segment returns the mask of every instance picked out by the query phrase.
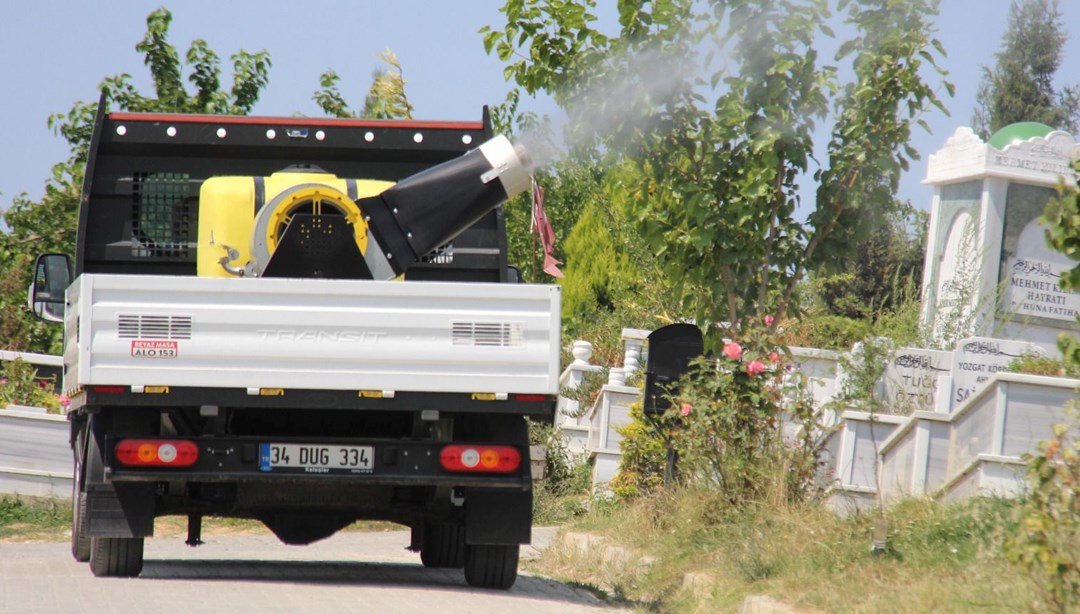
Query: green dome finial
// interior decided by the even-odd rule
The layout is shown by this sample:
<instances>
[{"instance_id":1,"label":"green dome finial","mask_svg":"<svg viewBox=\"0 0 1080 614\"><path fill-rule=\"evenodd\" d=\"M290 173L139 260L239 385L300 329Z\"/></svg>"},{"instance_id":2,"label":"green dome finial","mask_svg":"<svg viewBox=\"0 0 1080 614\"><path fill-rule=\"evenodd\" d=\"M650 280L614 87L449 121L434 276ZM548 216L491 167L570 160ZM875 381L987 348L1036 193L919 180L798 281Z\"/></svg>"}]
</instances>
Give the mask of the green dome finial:
<instances>
[{"instance_id":1,"label":"green dome finial","mask_svg":"<svg viewBox=\"0 0 1080 614\"><path fill-rule=\"evenodd\" d=\"M1029 122L1019 122L1011 124L1002 128L992 135L989 140L989 144L993 147L1000 150L1009 145L1020 143L1035 137L1044 137L1054 130L1051 126L1038 122L1027 121Z\"/></svg>"}]
</instances>

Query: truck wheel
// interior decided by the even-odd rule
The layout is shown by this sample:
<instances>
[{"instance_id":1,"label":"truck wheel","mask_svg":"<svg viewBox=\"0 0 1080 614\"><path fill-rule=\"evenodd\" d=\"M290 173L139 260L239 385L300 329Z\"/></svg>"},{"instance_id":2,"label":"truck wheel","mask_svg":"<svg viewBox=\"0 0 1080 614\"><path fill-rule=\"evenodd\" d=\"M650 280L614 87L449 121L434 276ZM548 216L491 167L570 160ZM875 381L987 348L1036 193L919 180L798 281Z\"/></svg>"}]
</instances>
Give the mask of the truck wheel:
<instances>
[{"instance_id":1,"label":"truck wheel","mask_svg":"<svg viewBox=\"0 0 1080 614\"><path fill-rule=\"evenodd\" d=\"M84 486L82 467L78 450L74 454L72 492L71 550L74 559L78 562L89 562L91 551L91 541L87 534L88 528L87 504ZM76 437L76 446L82 447L85 439Z\"/></svg>"},{"instance_id":2,"label":"truck wheel","mask_svg":"<svg viewBox=\"0 0 1080 614\"><path fill-rule=\"evenodd\" d=\"M421 561L426 568L462 568L465 563L465 552L464 527L459 524L433 522L425 524L421 549Z\"/></svg>"},{"instance_id":3,"label":"truck wheel","mask_svg":"<svg viewBox=\"0 0 1080 614\"><path fill-rule=\"evenodd\" d=\"M509 589L516 581L519 556L519 545L468 545L466 548L464 572L467 583L471 586L479 588L500 589Z\"/></svg>"},{"instance_id":4,"label":"truck wheel","mask_svg":"<svg viewBox=\"0 0 1080 614\"><path fill-rule=\"evenodd\" d=\"M90 560L91 554L91 539L87 536L88 528L88 521L86 509L86 495L80 491L77 485L73 489L72 508L71 549L74 559L78 562L86 562Z\"/></svg>"},{"instance_id":5,"label":"truck wheel","mask_svg":"<svg viewBox=\"0 0 1080 614\"><path fill-rule=\"evenodd\" d=\"M93 538L90 559L90 569L96 577L135 577L141 573L143 565L144 538Z\"/></svg>"}]
</instances>

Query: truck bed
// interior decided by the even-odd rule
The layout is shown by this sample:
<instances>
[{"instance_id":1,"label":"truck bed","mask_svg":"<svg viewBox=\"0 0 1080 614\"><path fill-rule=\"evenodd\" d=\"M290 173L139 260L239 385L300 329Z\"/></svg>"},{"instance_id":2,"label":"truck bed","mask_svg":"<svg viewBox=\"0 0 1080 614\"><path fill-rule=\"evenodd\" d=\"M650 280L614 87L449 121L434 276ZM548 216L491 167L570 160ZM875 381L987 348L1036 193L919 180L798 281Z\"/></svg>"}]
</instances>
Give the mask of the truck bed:
<instances>
[{"instance_id":1,"label":"truck bed","mask_svg":"<svg viewBox=\"0 0 1080 614\"><path fill-rule=\"evenodd\" d=\"M64 387L70 394L91 386L166 387L208 387L241 390L250 395L291 389L353 391L358 395L392 396L398 392L468 393L485 395L558 393L560 288L546 285L289 279L233 279L140 275L83 274L69 287Z\"/></svg>"}]
</instances>

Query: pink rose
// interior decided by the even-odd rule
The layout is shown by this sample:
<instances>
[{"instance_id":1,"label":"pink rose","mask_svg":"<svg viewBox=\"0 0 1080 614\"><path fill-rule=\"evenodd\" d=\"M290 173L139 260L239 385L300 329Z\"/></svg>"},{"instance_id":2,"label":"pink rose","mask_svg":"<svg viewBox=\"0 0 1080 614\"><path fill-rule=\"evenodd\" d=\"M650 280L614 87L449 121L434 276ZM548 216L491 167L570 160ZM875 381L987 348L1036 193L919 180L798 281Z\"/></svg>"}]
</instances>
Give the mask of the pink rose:
<instances>
[{"instance_id":1,"label":"pink rose","mask_svg":"<svg viewBox=\"0 0 1080 614\"><path fill-rule=\"evenodd\" d=\"M691 413L692 409L692 405L688 403L683 403L681 406L680 412L683 417L687 416Z\"/></svg>"},{"instance_id":2,"label":"pink rose","mask_svg":"<svg viewBox=\"0 0 1080 614\"><path fill-rule=\"evenodd\" d=\"M772 325L774 321L774 317L771 315L766 315L764 318L764 322L766 326L770 326Z\"/></svg>"},{"instance_id":3,"label":"pink rose","mask_svg":"<svg viewBox=\"0 0 1080 614\"><path fill-rule=\"evenodd\" d=\"M769 354L769 358L771 362L775 363L779 362L780 358L778 352L774 351Z\"/></svg>"},{"instance_id":4,"label":"pink rose","mask_svg":"<svg viewBox=\"0 0 1080 614\"><path fill-rule=\"evenodd\" d=\"M722 352L726 357L732 360L738 360L742 355L743 349L737 342L731 342L724 345Z\"/></svg>"},{"instance_id":5,"label":"pink rose","mask_svg":"<svg viewBox=\"0 0 1080 614\"><path fill-rule=\"evenodd\" d=\"M6 378L0 378L0 385L5 385L8 383L8 379Z\"/></svg>"},{"instance_id":6,"label":"pink rose","mask_svg":"<svg viewBox=\"0 0 1080 614\"><path fill-rule=\"evenodd\" d=\"M746 368L748 374L753 377L758 375L762 373L766 370L766 366L762 361L755 359L748 364Z\"/></svg>"},{"instance_id":7,"label":"pink rose","mask_svg":"<svg viewBox=\"0 0 1080 614\"><path fill-rule=\"evenodd\" d=\"M64 395L60 395L58 398L59 403L61 407L65 408L69 407L71 402L69 398Z\"/></svg>"}]
</instances>

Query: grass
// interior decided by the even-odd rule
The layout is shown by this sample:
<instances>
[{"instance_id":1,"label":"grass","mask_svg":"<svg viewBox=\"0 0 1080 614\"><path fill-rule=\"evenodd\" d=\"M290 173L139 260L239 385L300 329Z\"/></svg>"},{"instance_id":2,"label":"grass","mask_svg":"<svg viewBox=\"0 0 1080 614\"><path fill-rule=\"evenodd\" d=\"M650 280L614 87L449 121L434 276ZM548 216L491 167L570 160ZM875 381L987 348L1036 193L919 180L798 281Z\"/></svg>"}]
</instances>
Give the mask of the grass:
<instances>
[{"instance_id":1,"label":"grass","mask_svg":"<svg viewBox=\"0 0 1080 614\"><path fill-rule=\"evenodd\" d=\"M13 495L0 495L0 540L28 541L46 539L55 534L61 534L70 527L71 509L70 502L63 500Z\"/></svg>"},{"instance_id":2,"label":"grass","mask_svg":"<svg viewBox=\"0 0 1080 614\"><path fill-rule=\"evenodd\" d=\"M602 587L646 609L668 611L737 611L748 595L766 595L796 607L829 612L964 611L1010 612L1030 610L1039 596L1022 571L1008 564L1002 551L1002 537L1012 529L1016 501L978 498L961 504L941 504L926 500L904 501L888 510L888 547L882 555L870 553L874 521L872 513L841 518L817 505L732 509L709 492L689 489L676 493L666 492L629 503L598 505L571 529L597 533L631 550L657 558L646 571L630 572L574 557L554 548L533 566L538 572ZM707 578L709 588L693 593L682 588L686 574Z\"/></svg>"}]
</instances>

